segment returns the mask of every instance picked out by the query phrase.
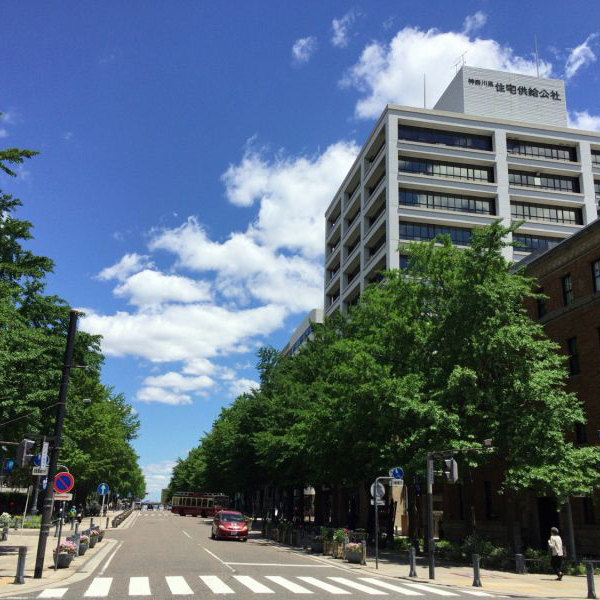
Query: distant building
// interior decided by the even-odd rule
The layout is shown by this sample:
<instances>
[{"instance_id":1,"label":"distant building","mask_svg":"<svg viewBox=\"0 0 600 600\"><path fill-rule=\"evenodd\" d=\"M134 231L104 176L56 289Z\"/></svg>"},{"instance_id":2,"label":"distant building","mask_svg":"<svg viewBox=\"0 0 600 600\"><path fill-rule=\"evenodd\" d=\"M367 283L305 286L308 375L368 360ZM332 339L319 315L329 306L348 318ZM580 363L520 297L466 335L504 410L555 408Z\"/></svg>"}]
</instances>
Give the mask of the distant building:
<instances>
[{"instance_id":1,"label":"distant building","mask_svg":"<svg viewBox=\"0 0 600 600\"><path fill-rule=\"evenodd\" d=\"M382 270L400 267L405 259L398 250L399 243L434 239L440 234L448 234L456 245L468 245L473 227L487 225L500 218L505 226L516 220L525 221L514 236L523 248L505 248L505 258L519 260L534 250L547 248L574 234L597 217L597 204L600 199L600 133L568 128L564 86L563 81L463 66L432 109L387 105L326 211L326 228L324 310L326 316L337 310L343 311L356 302L366 286L379 278Z\"/></svg>"},{"instance_id":2,"label":"distant building","mask_svg":"<svg viewBox=\"0 0 600 600\"><path fill-rule=\"evenodd\" d=\"M323 323L324 314L322 309L313 309L308 314L294 332L286 345L280 353L284 356L291 356L295 355L306 340L311 338L312 332L313 331L312 326L314 323L321 324Z\"/></svg>"}]
</instances>

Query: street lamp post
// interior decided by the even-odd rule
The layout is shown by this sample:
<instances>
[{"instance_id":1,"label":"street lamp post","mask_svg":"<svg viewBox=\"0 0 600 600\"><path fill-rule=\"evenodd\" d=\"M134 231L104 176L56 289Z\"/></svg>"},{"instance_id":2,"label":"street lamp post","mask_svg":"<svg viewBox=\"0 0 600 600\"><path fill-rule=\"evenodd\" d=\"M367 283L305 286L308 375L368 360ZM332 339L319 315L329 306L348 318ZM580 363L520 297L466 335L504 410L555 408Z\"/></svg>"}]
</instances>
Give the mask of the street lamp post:
<instances>
[{"instance_id":1,"label":"street lamp post","mask_svg":"<svg viewBox=\"0 0 600 600\"><path fill-rule=\"evenodd\" d=\"M71 309L65 353L57 407L54 436L52 442L48 472L48 482L45 492L42 513L42 518L35 564L34 577L38 579L42 577L47 540L51 524L54 491L53 484L56 473L61 440L62 428L64 419L70 371L72 364L75 337L77 325L78 311Z\"/></svg>"}]
</instances>

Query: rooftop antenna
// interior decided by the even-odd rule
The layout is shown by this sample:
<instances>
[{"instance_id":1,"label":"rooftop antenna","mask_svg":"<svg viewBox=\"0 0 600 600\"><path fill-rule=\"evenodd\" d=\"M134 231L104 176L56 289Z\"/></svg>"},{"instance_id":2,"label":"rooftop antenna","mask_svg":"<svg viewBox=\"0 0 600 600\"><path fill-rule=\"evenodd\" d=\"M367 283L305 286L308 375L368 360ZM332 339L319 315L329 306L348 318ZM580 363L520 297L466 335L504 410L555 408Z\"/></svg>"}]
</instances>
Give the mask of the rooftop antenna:
<instances>
[{"instance_id":1,"label":"rooftop antenna","mask_svg":"<svg viewBox=\"0 0 600 600\"><path fill-rule=\"evenodd\" d=\"M423 94L424 98L423 103L424 108L426 109L426 75L424 72L423 81Z\"/></svg>"},{"instance_id":2,"label":"rooftop antenna","mask_svg":"<svg viewBox=\"0 0 600 600\"><path fill-rule=\"evenodd\" d=\"M537 41L537 37L534 33L534 35L535 55L537 76L539 79L539 57Z\"/></svg>"},{"instance_id":3,"label":"rooftop antenna","mask_svg":"<svg viewBox=\"0 0 600 600\"><path fill-rule=\"evenodd\" d=\"M462 54L458 57L453 66L455 66L455 72L458 73L459 65L460 63L461 67L465 67L465 56L468 51L468 50Z\"/></svg>"}]
</instances>

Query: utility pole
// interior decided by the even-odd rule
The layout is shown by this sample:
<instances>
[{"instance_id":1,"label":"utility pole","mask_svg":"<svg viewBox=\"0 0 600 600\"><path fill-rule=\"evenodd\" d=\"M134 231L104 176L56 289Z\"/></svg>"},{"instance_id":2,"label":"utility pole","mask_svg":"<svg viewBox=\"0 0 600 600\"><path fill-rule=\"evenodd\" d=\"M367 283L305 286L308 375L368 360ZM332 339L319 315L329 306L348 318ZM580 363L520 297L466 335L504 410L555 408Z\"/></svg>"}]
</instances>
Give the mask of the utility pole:
<instances>
[{"instance_id":1,"label":"utility pole","mask_svg":"<svg viewBox=\"0 0 600 600\"><path fill-rule=\"evenodd\" d=\"M70 371L72 365L75 337L77 325L78 311L71 309L66 346L56 414L54 437L50 454L50 462L42 512L42 518L35 564L34 578L42 578L47 539L51 525L54 490L53 485L56 472L60 448L62 429L64 419Z\"/></svg>"},{"instance_id":2,"label":"utility pole","mask_svg":"<svg viewBox=\"0 0 600 600\"><path fill-rule=\"evenodd\" d=\"M434 529L433 506L434 461L434 453L430 452L427 455L427 526L428 548L429 579L435 579L435 550Z\"/></svg>"}]
</instances>

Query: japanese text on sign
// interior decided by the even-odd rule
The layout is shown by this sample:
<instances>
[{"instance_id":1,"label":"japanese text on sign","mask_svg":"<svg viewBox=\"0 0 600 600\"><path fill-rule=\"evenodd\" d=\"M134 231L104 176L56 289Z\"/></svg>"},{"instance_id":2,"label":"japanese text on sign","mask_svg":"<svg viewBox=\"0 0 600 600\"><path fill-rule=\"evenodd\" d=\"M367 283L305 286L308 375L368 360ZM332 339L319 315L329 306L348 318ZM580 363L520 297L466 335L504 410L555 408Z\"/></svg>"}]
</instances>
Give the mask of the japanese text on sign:
<instances>
[{"instance_id":1,"label":"japanese text on sign","mask_svg":"<svg viewBox=\"0 0 600 600\"><path fill-rule=\"evenodd\" d=\"M505 84L488 80L484 80L469 78L468 81L469 85L492 88L501 93L509 93L513 95L517 95L535 97L560 101L561 99L559 92L554 90L539 89L534 87L522 86L518 86L511 84Z\"/></svg>"}]
</instances>

